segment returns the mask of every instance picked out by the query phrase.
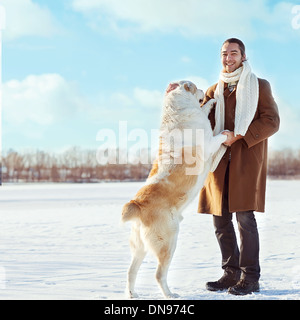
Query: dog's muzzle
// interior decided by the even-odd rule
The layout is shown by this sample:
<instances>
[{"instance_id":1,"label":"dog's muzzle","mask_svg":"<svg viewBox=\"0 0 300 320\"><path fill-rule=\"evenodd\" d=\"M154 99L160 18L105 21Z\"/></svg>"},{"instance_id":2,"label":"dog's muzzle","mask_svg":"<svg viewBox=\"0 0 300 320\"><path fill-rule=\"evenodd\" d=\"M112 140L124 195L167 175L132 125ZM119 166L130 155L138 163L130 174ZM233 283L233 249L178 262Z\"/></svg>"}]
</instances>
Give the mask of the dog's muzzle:
<instances>
[{"instance_id":1,"label":"dog's muzzle","mask_svg":"<svg viewBox=\"0 0 300 320\"><path fill-rule=\"evenodd\" d=\"M166 92L167 94L172 91L176 89L179 85L178 83L170 83L167 89L166 88Z\"/></svg>"}]
</instances>

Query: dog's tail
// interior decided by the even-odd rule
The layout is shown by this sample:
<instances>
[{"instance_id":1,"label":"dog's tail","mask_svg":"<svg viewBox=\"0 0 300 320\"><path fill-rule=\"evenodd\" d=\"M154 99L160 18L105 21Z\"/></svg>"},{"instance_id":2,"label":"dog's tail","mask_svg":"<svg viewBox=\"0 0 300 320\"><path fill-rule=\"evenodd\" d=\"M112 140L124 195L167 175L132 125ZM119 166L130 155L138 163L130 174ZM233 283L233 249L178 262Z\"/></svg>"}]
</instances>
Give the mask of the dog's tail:
<instances>
[{"instance_id":1,"label":"dog's tail","mask_svg":"<svg viewBox=\"0 0 300 320\"><path fill-rule=\"evenodd\" d=\"M130 201L123 206L122 215L121 221L124 223L133 219L138 218L141 214L141 210L137 202L133 200Z\"/></svg>"}]
</instances>

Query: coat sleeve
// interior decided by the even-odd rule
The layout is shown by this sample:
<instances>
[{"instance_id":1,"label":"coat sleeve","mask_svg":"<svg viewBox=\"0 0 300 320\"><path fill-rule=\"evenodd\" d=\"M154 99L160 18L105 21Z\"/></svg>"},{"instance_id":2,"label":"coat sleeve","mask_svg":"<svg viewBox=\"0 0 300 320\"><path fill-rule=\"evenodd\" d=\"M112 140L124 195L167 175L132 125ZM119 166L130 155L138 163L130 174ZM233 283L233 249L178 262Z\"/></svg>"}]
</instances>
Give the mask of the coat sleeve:
<instances>
[{"instance_id":1,"label":"coat sleeve","mask_svg":"<svg viewBox=\"0 0 300 320\"><path fill-rule=\"evenodd\" d=\"M279 114L277 105L272 95L271 87L268 81L260 79L259 84L259 98L257 112L244 137L245 142L247 143L248 148L249 148L266 139L278 131L280 122Z\"/></svg>"}]
</instances>

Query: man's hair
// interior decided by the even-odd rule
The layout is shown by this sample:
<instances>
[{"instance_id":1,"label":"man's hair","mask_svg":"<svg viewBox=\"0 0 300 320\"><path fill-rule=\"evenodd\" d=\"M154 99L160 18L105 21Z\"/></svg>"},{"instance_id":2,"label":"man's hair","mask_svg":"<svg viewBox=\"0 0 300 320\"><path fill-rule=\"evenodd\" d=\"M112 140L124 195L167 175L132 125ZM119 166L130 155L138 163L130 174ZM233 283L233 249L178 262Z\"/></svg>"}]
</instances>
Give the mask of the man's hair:
<instances>
[{"instance_id":1,"label":"man's hair","mask_svg":"<svg viewBox=\"0 0 300 320\"><path fill-rule=\"evenodd\" d=\"M225 40L222 46L226 43L234 43L238 44L241 52L241 55L244 56L245 54L245 47L244 43L240 40L236 38L230 38L226 40Z\"/></svg>"}]
</instances>

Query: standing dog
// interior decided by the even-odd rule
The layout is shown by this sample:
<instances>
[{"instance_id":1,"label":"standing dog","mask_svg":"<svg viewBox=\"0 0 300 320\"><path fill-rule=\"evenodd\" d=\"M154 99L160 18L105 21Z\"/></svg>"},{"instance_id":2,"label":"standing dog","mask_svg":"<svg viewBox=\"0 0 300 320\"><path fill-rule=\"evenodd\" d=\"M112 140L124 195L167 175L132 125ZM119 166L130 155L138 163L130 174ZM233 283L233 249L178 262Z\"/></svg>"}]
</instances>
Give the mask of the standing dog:
<instances>
[{"instance_id":1,"label":"standing dog","mask_svg":"<svg viewBox=\"0 0 300 320\"><path fill-rule=\"evenodd\" d=\"M149 174L147 181L132 200L124 205L122 213L122 222L133 221L130 243L132 254L132 261L128 273L126 292L130 298L138 297L134 290L135 282L138 270L148 250L152 250L158 259L158 265L156 273L156 278L165 298L179 297L169 290L167 283L167 273L176 246L179 229L179 223L183 219L181 214L183 210L199 192L203 186L211 165L212 156L226 139L226 135L220 134L214 137L208 115L215 101L212 99L200 109L200 103L204 96L203 91L198 89L191 81L178 81L170 84L166 91L163 108L162 121L160 132L160 144L158 156Z\"/></svg>"}]
</instances>

